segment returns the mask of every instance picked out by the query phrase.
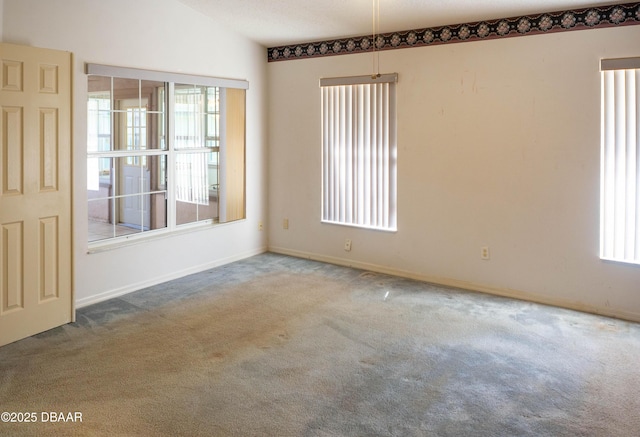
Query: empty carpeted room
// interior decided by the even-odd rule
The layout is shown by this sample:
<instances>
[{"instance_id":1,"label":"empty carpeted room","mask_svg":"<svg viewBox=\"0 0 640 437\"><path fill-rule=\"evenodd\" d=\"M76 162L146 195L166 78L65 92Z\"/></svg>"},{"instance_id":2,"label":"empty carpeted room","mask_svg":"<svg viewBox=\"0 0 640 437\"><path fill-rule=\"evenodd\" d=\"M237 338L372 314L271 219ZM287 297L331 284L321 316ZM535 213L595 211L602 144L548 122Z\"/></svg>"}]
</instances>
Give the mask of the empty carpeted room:
<instances>
[{"instance_id":1,"label":"empty carpeted room","mask_svg":"<svg viewBox=\"0 0 640 437\"><path fill-rule=\"evenodd\" d=\"M0 429L0 435L273 436L636 436L640 425L640 15L640 2L562 0L421 2L410 0L273 0L0 0Z\"/></svg>"}]
</instances>

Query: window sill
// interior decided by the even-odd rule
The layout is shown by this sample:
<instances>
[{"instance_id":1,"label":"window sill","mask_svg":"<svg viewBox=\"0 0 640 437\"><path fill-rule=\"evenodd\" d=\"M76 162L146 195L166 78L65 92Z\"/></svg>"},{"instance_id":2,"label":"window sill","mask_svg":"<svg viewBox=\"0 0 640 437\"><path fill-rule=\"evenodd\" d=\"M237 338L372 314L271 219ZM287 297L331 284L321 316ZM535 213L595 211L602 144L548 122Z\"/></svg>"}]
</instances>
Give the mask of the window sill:
<instances>
[{"instance_id":1,"label":"window sill","mask_svg":"<svg viewBox=\"0 0 640 437\"><path fill-rule=\"evenodd\" d=\"M391 228L386 228L369 226L353 224L350 224L338 222L323 220L321 220L322 225L323 224L341 226L354 228L366 230L377 231L391 233L397 233L397 227Z\"/></svg>"},{"instance_id":2,"label":"window sill","mask_svg":"<svg viewBox=\"0 0 640 437\"><path fill-rule=\"evenodd\" d=\"M617 265L631 266L632 267L640 268L640 262L635 261L625 260L610 258L602 257L601 255L600 259L604 262Z\"/></svg>"},{"instance_id":3,"label":"window sill","mask_svg":"<svg viewBox=\"0 0 640 437\"><path fill-rule=\"evenodd\" d=\"M90 255L146 243L159 240L176 237L187 234L209 230L237 223L247 221L245 218L223 223L211 222L183 225L171 231L167 230L149 231L145 232L144 235L136 234L121 237L108 241L98 241L89 244L88 248L86 253Z\"/></svg>"}]
</instances>

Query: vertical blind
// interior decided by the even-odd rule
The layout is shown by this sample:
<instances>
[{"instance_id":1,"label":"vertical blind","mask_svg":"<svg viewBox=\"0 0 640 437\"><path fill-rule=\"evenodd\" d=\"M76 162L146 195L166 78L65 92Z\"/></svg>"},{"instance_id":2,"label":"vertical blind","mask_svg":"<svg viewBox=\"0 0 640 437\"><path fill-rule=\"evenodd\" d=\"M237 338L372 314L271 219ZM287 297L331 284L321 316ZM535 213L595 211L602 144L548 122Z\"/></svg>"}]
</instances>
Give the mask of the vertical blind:
<instances>
[{"instance_id":1,"label":"vertical blind","mask_svg":"<svg viewBox=\"0 0 640 437\"><path fill-rule=\"evenodd\" d=\"M207 128L206 124L208 120L205 115L205 95L207 88L202 86L180 85L175 88L174 96L175 114L175 136L174 149L179 150L189 150L185 153L175 153L175 174L176 200L183 202L205 205L209 204L208 162L212 153L211 149L206 147L205 137Z\"/></svg>"},{"instance_id":2,"label":"vertical blind","mask_svg":"<svg viewBox=\"0 0 640 437\"><path fill-rule=\"evenodd\" d=\"M601 64L602 90L601 208L601 258L618 261L640 264L640 58L633 59L603 60Z\"/></svg>"},{"instance_id":3,"label":"vertical blind","mask_svg":"<svg viewBox=\"0 0 640 437\"><path fill-rule=\"evenodd\" d=\"M207 168L208 154L200 153L182 153L176 155L175 177L176 183L176 200L183 202L205 205L209 205L208 176Z\"/></svg>"},{"instance_id":4,"label":"vertical blind","mask_svg":"<svg viewBox=\"0 0 640 437\"><path fill-rule=\"evenodd\" d=\"M374 79L368 76L349 78L321 79L322 106L322 221L333 223L386 230L396 230L396 194L397 177L396 164L397 154L395 100L396 74L390 74Z\"/></svg>"}]
</instances>

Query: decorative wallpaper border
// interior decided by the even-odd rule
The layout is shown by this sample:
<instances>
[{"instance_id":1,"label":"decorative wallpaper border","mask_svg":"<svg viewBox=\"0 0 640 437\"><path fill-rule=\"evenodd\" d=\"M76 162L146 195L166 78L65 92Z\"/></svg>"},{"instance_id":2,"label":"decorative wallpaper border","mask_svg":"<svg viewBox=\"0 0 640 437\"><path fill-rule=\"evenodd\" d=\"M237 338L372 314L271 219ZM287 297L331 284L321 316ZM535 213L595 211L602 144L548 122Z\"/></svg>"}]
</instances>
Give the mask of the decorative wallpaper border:
<instances>
[{"instance_id":1,"label":"decorative wallpaper border","mask_svg":"<svg viewBox=\"0 0 640 437\"><path fill-rule=\"evenodd\" d=\"M502 38L549 33L640 24L640 2L556 12L454 25L387 33L378 35L375 42L377 50L387 50ZM370 52L373 44L372 35L267 48L269 62L311 58L347 54Z\"/></svg>"}]
</instances>

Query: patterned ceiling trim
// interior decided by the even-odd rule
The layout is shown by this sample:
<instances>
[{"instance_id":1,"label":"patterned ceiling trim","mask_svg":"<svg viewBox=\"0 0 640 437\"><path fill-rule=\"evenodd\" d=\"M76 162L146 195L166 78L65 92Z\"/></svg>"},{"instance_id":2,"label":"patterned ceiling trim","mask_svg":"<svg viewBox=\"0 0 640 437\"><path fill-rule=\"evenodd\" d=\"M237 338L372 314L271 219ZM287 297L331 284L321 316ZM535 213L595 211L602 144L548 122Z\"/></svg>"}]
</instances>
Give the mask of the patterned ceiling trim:
<instances>
[{"instance_id":1,"label":"patterned ceiling trim","mask_svg":"<svg viewBox=\"0 0 640 437\"><path fill-rule=\"evenodd\" d=\"M640 2L630 3L568 11L564 11L462 24L387 33L378 35L375 42L377 50L388 50L503 38L559 32L640 24ZM355 37L268 48L268 62L303 59L338 55L371 52L373 43L372 35Z\"/></svg>"}]
</instances>

